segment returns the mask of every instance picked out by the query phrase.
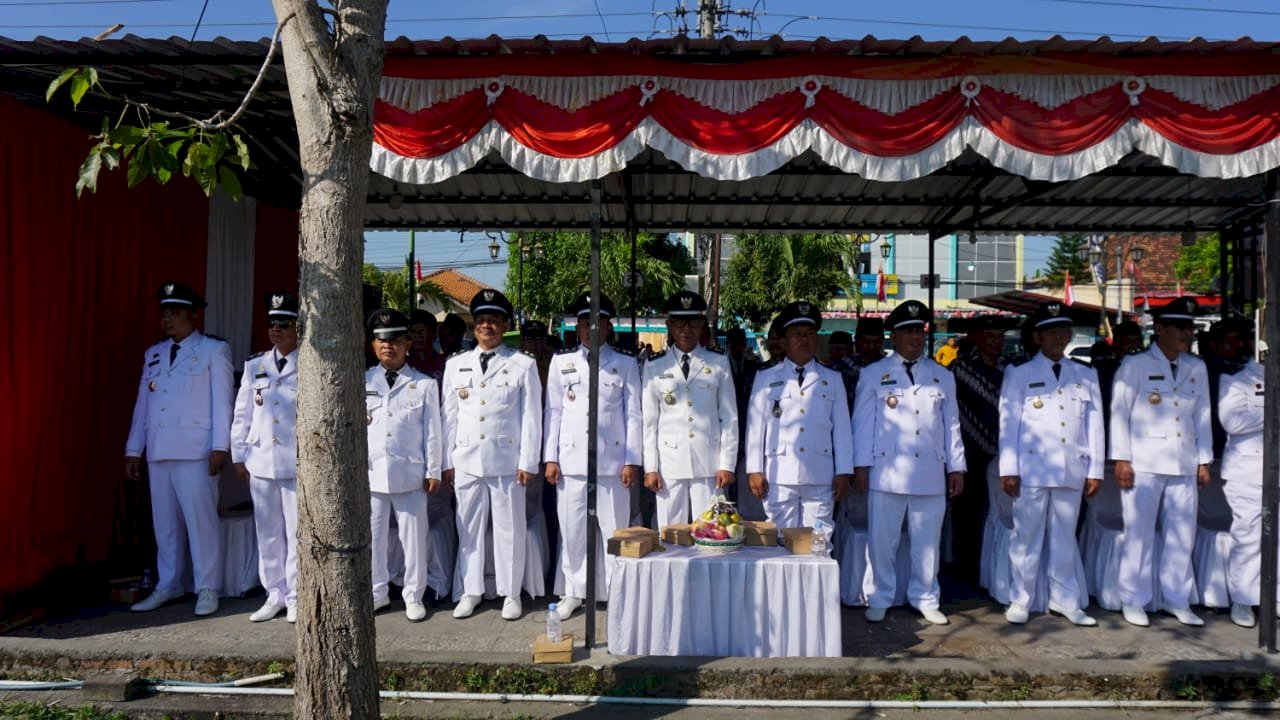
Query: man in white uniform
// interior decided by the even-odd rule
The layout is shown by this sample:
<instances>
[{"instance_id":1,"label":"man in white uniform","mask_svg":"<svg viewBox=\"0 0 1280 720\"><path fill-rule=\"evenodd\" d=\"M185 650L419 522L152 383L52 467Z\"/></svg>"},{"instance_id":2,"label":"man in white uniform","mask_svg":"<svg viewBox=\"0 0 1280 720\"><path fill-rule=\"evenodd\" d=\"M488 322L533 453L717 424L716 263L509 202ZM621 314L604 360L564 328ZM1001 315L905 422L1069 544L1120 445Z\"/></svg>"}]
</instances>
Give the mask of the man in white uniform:
<instances>
[{"instance_id":1,"label":"man in white uniform","mask_svg":"<svg viewBox=\"0 0 1280 720\"><path fill-rule=\"evenodd\" d=\"M287 292L273 292L266 297L269 337L273 346L271 351L254 355L246 361L235 404L231 435L231 456L238 478L248 483L253 503L259 562L259 577L268 597L262 607L249 617L252 622L266 622L285 610L288 623L296 622L297 563L296 552L297 509L296 502L297 448L296 432L298 316L298 300Z\"/></svg>"},{"instance_id":2,"label":"man in white uniform","mask_svg":"<svg viewBox=\"0 0 1280 720\"><path fill-rule=\"evenodd\" d=\"M538 475L542 445L542 390L535 359L502 343L512 315L512 305L500 291L487 289L475 294L470 304L477 347L456 353L447 360L443 383L445 439L444 477L456 487L459 548L454 590L458 603L452 614L456 619L470 616L482 600L485 586L485 534L491 517L496 591L505 598L501 617L514 621L522 615L521 594L526 552L526 485Z\"/></svg>"},{"instance_id":3,"label":"man in white uniform","mask_svg":"<svg viewBox=\"0 0 1280 720\"><path fill-rule=\"evenodd\" d=\"M587 538L587 443L588 429L590 293L585 293L577 299L571 311L577 317L577 334L583 344L554 354L550 360L546 392L544 459L546 482L558 486L557 499L560 539L560 565L556 583L563 596L556 608L562 619L568 619L586 598L587 581L586 557L588 541L597 543L597 597L604 599L613 564L605 562L603 538L610 538L615 530L628 524L631 486L640 480L643 451L639 367L632 354L616 350L605 342L612 331L611 320L617 309L607 296L600 295L599 358L597 444L597 499L598 535Z\"/></svg>"},{"instance_id":4,"label":"man in white uniform","mask_svg":"<svg viewBox=\"0 0 1280 720\"><path fill-rule=\"evenodd\" d=\"M209 615L217 611L221 586L221 555L218 514L218 478L229 457L233 388L230 348L225 341L201 334L194 326L195 316L208 305L197 293L179 283L168 283L160 287L161 327L168 339L149 347L144 356L144 364L126 447L125 472L130 479L140 480L142 455L146 452L157 553L158 583L152 595L130 607L135 613L154 610L184 594L183 582L188 542L198 594L195 615Z\"/></svg>"},{"instance_id":5,"label":"man in white uniform","mask_svg":"<svg viewBox=\"0 0 1280 720\"><path fill-rule=\"evenodd\" d=\"M1144 627L1150 624L1144 607L1151 602L1155 581L1160 583L1164 610L1186 625L1201 626L1204 622L1189 607L1194 581L1191 556L1196 526L1198 490L1211 480L1209 466L1213 459L1209 395L1205 363L1188 352L1194 335L1193 319L1198 309L1193 298L1182 297L1154 310L1155 340L1147 351L1125 357L1115 376L1112 398L1110 455L1115 461L1115 479L1121 490L1124 531L1118 582L1125 621ZM1164 540L1158 569L1153 567L1152 558L1157 521L1161 526Z\"/></svg>"},{"instance_id":6,"label":"man in white uniform","mask_svg":"<svg viewBox=\"0 0 1280 720\"><path fill-rule=\"evenodd\" d=\"M753 495L762 500L768 517L778 528L813 527L818 519L831 524L835 501L842 500L852 479L853 459L852 430L842 374L815 361L817 333L821 326L819 307L803 300L785 305L780 314L785 359L757 373L749 401L746 458L749 486Z\"/></svg>"},{"instance_id":7,"label":"man in white uniform","mask_svg":"<svg viewBox=\"0 0 1280 720\"><path fill-rule=\"evenodd\" d=\"M1026 363L1006 369L1000 393L999 410L999 471L1002 490L1013 498L1014 526L1010 542L1012 585L1006 619L1013 624L1026 624L1041 564L1047 562L1049 611L1061 614L1076 625L1093 626L1097 621L1081 610L1076 570L1080 552L1075 533L1082 492L1086 498L1095 494L1100 485L1105 463L1105 441L1100 389L1095 371L1063 357L1072 336L1072 322L1058 302L1046 304L1033 317L1034 335L1041 352ZM1047 537L1047 558L1042 557Z\"/></svg>"},{"instance_id":8,"label":"man in white uniform","mask_svg":"<svg viewBox=\"0 0 1280 720\"><path fill-rule=\"evenodd\" d=\"M910 543L910 578L906 598L930 624L948 624L947 616L939 610L940 594L937 582L941 528L948 498L954 498L962 491L965 460L960 431L953 374L924 354L926 324L932 319L929 308L916 300L906 301L893 310L886 322L896 354L862 368L856 392L854 416L860 425L854 439L856 491L868 493L868 552L875 588L868 598L867 620L880 623L893 601L897 584L895 561L905 515Z\"/></svg>"},{"instance_id":9,"label":"man in white uniform","mask_svg":"<svg viewBox=\"0 0 1280 720\"><path fill-rule=\"evenodd\" d=\"M369 318L373 352L380 363L367 371L365 382L371 511L373 600L375 612L389 605L388 537L391 513L395 513L405 564L402 594L406 607L406 617L414 623L426 617L423 595L426 588L429 522L427 508L427 493L439 492L441 469L442 427L437 381L406 363L412 343L408 335L409 318L399 311L385 308L375 311Z\"/></svg>"},{"instance_id":10,"label":"man in white uniform","mask_svg":"<svg viewBox=\"0 0 1280 720\"><path fill-rule=\"evenodd\" d=\"M1231 620L1242 627L1253 627L1256 622L1253 609L1260 601L1261 575L1261 535L1265 385L1264 367L1254 360L1249 360L1243 369L1233 375L1224 375L1220 380L1218 417L1228 436L1221 463L1221 473L1224 480L1224 492L1233 516L1231 528L1232 545L1228 560L1227 572L1228 588L1231 599Z\"/></svg>"},{"instance_id":11,"label":"man in white uniform","mask_svg":"<svg viewBox=\"0 0 1280 720\"><path fill-rule=\"evenodd\" d=\"M672 346L648 358L643 369L643 418L645 486L657 495L657 520L659 527L688 522L708 508L717 490L734 483L738 444L738 411L731 369L722 351L704 348L699 342L706 325L706 302L699 294L683 290L668 299L665 309Z\"/></svg>"}]
</instances>

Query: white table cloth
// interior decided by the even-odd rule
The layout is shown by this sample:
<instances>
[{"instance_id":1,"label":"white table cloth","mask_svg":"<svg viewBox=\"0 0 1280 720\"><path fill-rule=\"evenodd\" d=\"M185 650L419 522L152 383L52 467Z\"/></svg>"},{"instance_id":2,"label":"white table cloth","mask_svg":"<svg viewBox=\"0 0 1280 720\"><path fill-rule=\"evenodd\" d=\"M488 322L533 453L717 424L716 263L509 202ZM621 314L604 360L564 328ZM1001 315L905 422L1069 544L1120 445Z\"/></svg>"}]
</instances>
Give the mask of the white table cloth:
<instances>
[{"instance_id":1,"label":"white table cloth","mask_svg":"<svg viewBox=\"0 0 1280 720\"><path fill-rule=\"evenodd\" d=\"M607 561L617 563L608 595L608 644L610 653L618 655L749 656L760 657L805 656L841 657L841 612L838 564L833 559L789 554L784 548L749 547L729 554L711 554L692 547L668 546L666 550L638 559L607 556Z\"/></svg>"},{"instance_id":2,"label":"white table cloth","mask_svg":"<svg viewBox=\"0 0 1280 720\"><path fill-rule=\"evenodd\" d=\"M252 511L239 511L227 513L220 518L220 531L222 547L222 597L241 597L260 585L255 527Z\"/></svg>"}]
</instances>

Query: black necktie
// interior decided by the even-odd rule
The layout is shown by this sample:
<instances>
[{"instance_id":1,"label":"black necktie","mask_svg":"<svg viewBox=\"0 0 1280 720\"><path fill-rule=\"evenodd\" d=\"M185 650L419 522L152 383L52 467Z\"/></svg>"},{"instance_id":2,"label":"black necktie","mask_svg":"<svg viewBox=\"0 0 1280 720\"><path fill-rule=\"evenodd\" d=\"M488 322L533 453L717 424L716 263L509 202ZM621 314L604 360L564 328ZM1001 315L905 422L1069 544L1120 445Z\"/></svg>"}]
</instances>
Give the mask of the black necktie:
<instances>
[{"instance_id":1,"label":"black necktie","mask_svg":"<svg viewBox=\"0 0 1280 720\"><path fill-rule=\"evenodd\" d=\"M1056 379L1060 379L1061 365L1060 363L1055 363L1051 366L1053 371Z\"/></svg>"},{"instance_id":2,"label":"black necktie","mask_svg":"<svg viewBox=\"0 0 1280 720\"><path fill-rule=\"evenodd\" d=\"M489 361L493 356L495 352L482 352L480 355L480 362L482 373L486 373L488 367Z\"/></svg>"},{"instance_id":3,"label":"black necktie","mask_svg":"<svg viewBox=\"0 0 1280 720\"><path fill-rule=\"evenodd\" d=\"M680 362L680 365L684 378L687 379L689 374L690 366L690 356L686 352L683 356Z\"/></svg>"},{"instance_id":4,"label":"black necktie","mask_svg":"<svg viewBox=\"0 0 1280 720\"><path fill-rule=\"evenodd\" d=\"M398 372L391 370L386 370L385 375L388 387L393 388L396 381L398 377Z\"/></svg>"},{"instance_id":5,"label":"black necktie","mask_svg":"<svg viewBox=\"0 0 1280 720\"><path fill-rule=\"evenodd\" d=\"M796 368L797 382L798 385L802 386L804 377L805 371L803 366Z\"/></svg>"},{"instance_id":6,"label":"black necktie","mask_svg":"<svg viewBox=\"0 0 1280 720\"><path fill-rule=\"evenodd\" d=\"M285 367L287 363L287 358L283 357L279 357L276 361L278 372L282 372Z\"/></svg>"},{"instance_id":7,"label":"black necktie","mask_svg":"<svg viewBox=\"0 0 1280 720\"><path fill-rule=\"evenodd\" d=\"M913 368L917 361L904 361L904 367L910 381L913 386L916 383L913 372Z\"/></svg>"},{"instance_id":8,"label":"black necktie","mask_svg":"<svg viewBox=\"0 0 1280 720\"><path fill-rule=\"evenodd\" d=\"M1173 380L1177 380L1177 373L1178 365L1176 361L1170 363L1171 367L1171 371Z\"/></svg>"},{"instance_id":9,"label":"black necktie","mask_svg":"<svg viewBox=\"0 0 1280 720\"><path fill-rule=\"evenodd\" d=\"M173 343L170 348L169 358L171 367L173 365L180 350L181 346L177 343Z\"/></svg>"}]
</instances>

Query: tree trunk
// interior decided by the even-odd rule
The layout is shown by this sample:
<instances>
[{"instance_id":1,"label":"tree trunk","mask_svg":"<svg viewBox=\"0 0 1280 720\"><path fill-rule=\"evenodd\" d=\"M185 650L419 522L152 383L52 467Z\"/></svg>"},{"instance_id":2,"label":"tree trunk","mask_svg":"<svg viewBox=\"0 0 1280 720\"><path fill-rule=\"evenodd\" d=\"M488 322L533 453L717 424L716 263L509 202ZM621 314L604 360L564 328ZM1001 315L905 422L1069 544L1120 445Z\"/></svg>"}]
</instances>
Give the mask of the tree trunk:
<instances>
[{"instance_id":1,"label":"tree trunk","mask_svg":"<svg viewBox=\"0 0 1280 720\"><path fill-rule=\"evenodd\" d=\"M299 236L301 325L298 412L298 557L299 571L295 716L302 718L378 718L379 711L374 622L372 612L366 422L363 401L363 328L361 306L362 232L371 147L373 105L384 54L383 37L387 0L338 0L325 16L313 0L272 0L278 20L285 23L282 46L299 140L303 187Z\"/></svg>"}]
</instances>

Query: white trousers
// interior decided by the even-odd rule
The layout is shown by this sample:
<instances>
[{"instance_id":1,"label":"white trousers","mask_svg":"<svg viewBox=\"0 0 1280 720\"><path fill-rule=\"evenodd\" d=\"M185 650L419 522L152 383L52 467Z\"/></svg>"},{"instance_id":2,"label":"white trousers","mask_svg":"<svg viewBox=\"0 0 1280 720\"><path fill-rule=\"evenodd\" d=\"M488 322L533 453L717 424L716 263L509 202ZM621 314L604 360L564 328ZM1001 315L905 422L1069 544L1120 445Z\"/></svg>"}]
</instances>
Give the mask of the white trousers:
<instances>
[{"instance_id":1,"label":"white trousers","mask_svg":"<svg viewBox=\"0 0 1280 720\"><path fill-rule=\"evenodd\" d=\"M559 520L560 558L555 587L556 591L565 596L585 598L587 586L587 478L581 475L563 475L557 485L557 515ZM607 590L612 574L612 564L605 553L605 539L612 537L614 530L627 526L630 502L630 490L623 487L617 475L599 480L597 487L597 509L598 531L596 537L596 598L602 601L607 599Z\"/></svg>"},{"instance_id":2,"label":"white trousers","mask_svg":"<svg viewBox=\"0 0 1280 720\"><path fill-rule=\"evenodd\" d=\"M1143 607L1151 603L1155 581L1160 583L1163 603L1171 608L1188 607L1194 587L1194 579L1191 558L1196 528L1198 490L1194 475L1182 476L1135 473L1134 488L1121 490L1121 503L1124 526L1118 584L1123 605ZM1158 569L1151 567L1158 518L1161 525L1163 545Z\"/></svg>"},{"instance_id":3,"label":"white trousers","mask_svg":"<svg viewBox=\"0 0 1280 720\"><path fill-rule=\"evenodd\" d=\"M685 479L671 479L663 477L664 490L656 494L656 515L659 529L668 525L688 523L709 508L713 497L717 494L716 479L712 477Z\"/></svg>"},{"instance_id":4,"label":"white trousers","mask_svg":"<svg viewBox=\"0 0 1280 720\"><path fill-rule=\"evenodd\" d=\"M500 596L519 598L523 582L526 548L527 523L526 514L526 488L517 483L515 475L480 477L457 471L455 477L459 546L454 592L455 599L463 594L481 596L485 594L485 540L491 515L496 590Z\"/></svg>"},{"instance_id":5,"label":"white trousers","mask_svg":"<svg viewBox=\"0 0 1280 720\"><path fill-rule=\"evenodd\" d=\"M946 508L945 495L925 495L901 494L870 490L868 500L868 553L872 574L873 592L868 595L868 606L876 608L892 607L898 583L896 575L896 559L905 516L910 549L910 576L907 588L907 601L918 609L937 608L940 603L940 593L937 581L941 530Z\"/></svg>"},{"instance_id":6,"label":"white trousers","mask_svg":"<svg viewBox=\"0 0 1280 720\"><path fill-rule=\"evenodd\" d=\"M1261 546L1262 542L1261 523L1262 510L1261 489L1256 477L1242 480L1227 479L1224 485L1224 493L1232 512L1231 538L1232 542L1227 565L1227 580L1229 594L1232 602L1248 605L1260 604L1261 576Z\"/></svg>"},{"instance_id":7,"label":"white trousers","mask_svg":"<svg viewBox=\"0 0 1280 720\"><path fill-rule=\"evenodd\" d=\"M221 544L218 514L218 478L208 475L208 460L149 461L148 467L154 531L157 547L157 590L183 593L189 542L196 590L211 589L221 594Z\"/></svg>"},{"instance_id":8,"label":"white trousers","mask_svg":"<svg viewBox=\"0 0 1280 720\"><path fill-rule=\"evenodd\" d=\"M296 606L297 576L297 557L296 553L297 521L296 478L280 479L254 477L250 479L249 487L254 509L254 519L258 548L260 581L268 594L268 600L274 604Z\"/></svg>"},{"instance_id":9,"label":"white trousers","mask_svg":"<svg viewBox=\"0 0 1280 720\"><path fill-rule=\"evenodd\" d=\"M1023 487L1013 503L1013 524L1009 549L1012 580L1010 591L1010 601L1025 608L1031 607L1041 564L1046 563L1050 602L1065 609L1078 609L1080 594L1076 572L1079 550L1075 535L1076 525L1082 494L1082 490L1062 487Z\"/></svg>"},{"instance_id":10,"label":"white trousers","mask_svg":"<svg viewBox=\"0 0 1280 720\"><path fill-rule=\"evenodd\" d=\"M763 502L767 519L775 524L778 529L800 527L813 527L819 518L831 524L834 508L834 495L831 485L791 485L770 483L768 491Z\"/></svg>"},{"instance_id":11,"label":"white trousers","mask_svg":"<svg viewBox=\"0 0 1280 720\"><path fill-rule=\"evenodd\" d=\"M404 554L404 577L402 597L405 602L421 602L427 574L429 524L427 510L427 494L422 488L401 493L371 492L371 538L373 598L376 604L389 597L388 542L391 513L395 514L399 538Z\"/></svg>"}]
</instances>

